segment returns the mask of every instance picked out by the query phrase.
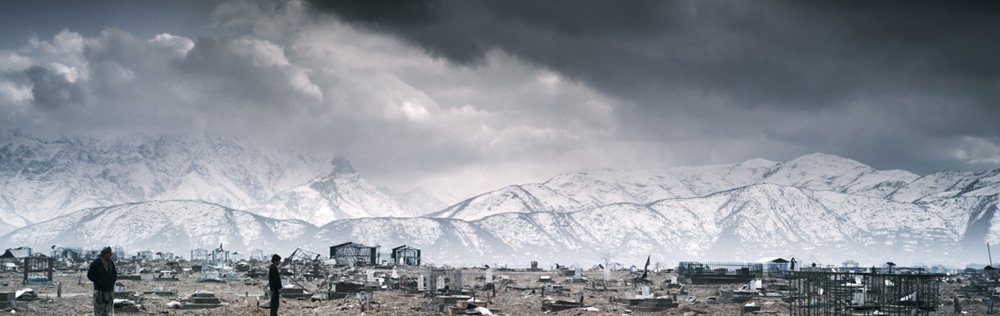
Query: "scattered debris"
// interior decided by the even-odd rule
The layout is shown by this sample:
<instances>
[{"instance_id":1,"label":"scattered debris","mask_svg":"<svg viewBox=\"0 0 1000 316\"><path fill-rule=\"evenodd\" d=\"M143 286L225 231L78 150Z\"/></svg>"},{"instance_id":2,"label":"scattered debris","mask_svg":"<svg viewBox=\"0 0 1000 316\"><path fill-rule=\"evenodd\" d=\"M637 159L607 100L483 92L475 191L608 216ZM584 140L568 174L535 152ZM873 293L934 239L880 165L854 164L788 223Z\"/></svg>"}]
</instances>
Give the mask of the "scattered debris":
<instances>
[{"instance_id":1,"label":"scattered debris","mask_svg":"<svg viewBox=\"0 0 1000 316\"><path fill-rule=\"evenodd\" d=\"M671 298L667 297L660 297L658 298L647 298L625 299L612 299L612 303L626 307L630 310L642 312L657 312L676 307L679 305Z\"/></svg>"},{"instance_id":2,"label":"scattered debris","mask_svg":"<svg viewBox=\"0 0 1000 316\"><path fill-rule=\"evenodd\" d=\"M584 308L587 307L580 302L560 300L555 300L547 299L542 302L542 308L541 308L543 312L549 312L547 311L555 312L564 310Z\"/></svg>"},{"instance_id":3,"label":"scattered debris","mask_svg":"<svg viewBox=\"0 0 1000 316\"><path fill-rule=\"evenodd\" d=\"M172 300L165 304L167 308L174 309L179 309L183 307L183 305L181 302L174 300Z\"/></svg>"},{"instance_id":4,"label":"scattered debris","mask_svg":"<svg viewBox=\"0 0 1000 316\"><path fill-rule=\"evenodd\" d=\"M163 270L158 272L156 276L153 279L156 281L178 281L179 279L176 275L175 271L171 270Z\"/></svg>"},{"instance_id":5,"label":"scattered debris","mask_svg":"<svg viewBox=\"0 0 1000 316\"><path fill-rule=\"evenodd\" d=\"M20 290L16 291L14 296L16 301L32 301L38 299L38 295L33 289L29 288L25 288Z\"/></svg>"}]
</instances>

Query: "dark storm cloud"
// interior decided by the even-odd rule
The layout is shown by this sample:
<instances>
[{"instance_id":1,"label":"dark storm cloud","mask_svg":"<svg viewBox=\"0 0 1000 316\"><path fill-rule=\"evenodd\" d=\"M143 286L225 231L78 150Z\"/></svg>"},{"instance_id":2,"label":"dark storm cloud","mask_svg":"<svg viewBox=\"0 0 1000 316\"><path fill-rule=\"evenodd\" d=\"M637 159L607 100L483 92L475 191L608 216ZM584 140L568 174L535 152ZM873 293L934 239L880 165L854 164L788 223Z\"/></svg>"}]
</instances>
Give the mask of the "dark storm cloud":
<instances>
[{"instance_id":1,"label":"dark storm cloud","mask_svg":"<svg viewBox=\"0 0 1000 316\"><path fill-rule=\"evenodd\" d=\"M575 79L634 106L623 115L635 138L652 139L724 136L754 134L775 137L768 127L787 125L789 120L817 123L810 129L796 131L804 134L776 139L804 152L821 151L911 162L906 166L922 171L956 168L935 158L913 163L915 151L879 152L879 143L913 144L923 139L941 139L969 135L1000 144L1000 107L995 105L1000 96L1000 31L1000 5L995 2L875 2L841 1L817 2L785 1L459 1L443 0L411 1L399 8L391 1L310 1L314 9L361 27L398 36L456 64L476 66L490 50L500 50ZM820 115L852 122L825 121ZM664 122L682 117L694 122ZM844 126L857 126L859 130L845 131ZM877 125L889 125L896 129L882 129ZM863 114L854 108L868 108Z\"/></svg>"},{"instance_id":2,"label":"dark storm cloud","mask_svg":"<svg viewBox=\"0 0 1000 316\"><path fill-rule=\"evenodd\" d=\"M24 71L24 75L31 83L33 87L32 92L35 105L41 108L51 110L58 109L75 104L79 104L85 102L86 92L84 87L69 80L66 75L56 73L46 68L38 66L34 66Z\"/></svg>"},{"instance_id":3,"label":"dark storm cloud","mask_svg":"<svg viewBox=\"0 0 1000 316\"><path fill-rule=\"evenodd\" d=\"M221 1L217 0L175 1L100 0L88 1L35 0L31 1L3 1L0 13L0 47L16 47L24 44L33 36L48 38L67 28L89 36L97 34L109 27L113 27L126 30L141 37L151 37L159 33L194 34L207 20L207 13ZM25 26L30 26L30 32L25 32Z\"/></svg>"},{"instance_id":4,"label":"dark storm cloud","mask_svg":"<svg viewBox=\"0 0 1000 316\"><path fill-rule=\"evenodd\" d=\"M884 2L718 1L461 1L457 0L389 1L232 0L223 2L174 2L145 6L133 1L108 0L97 5L100 10L67 6L20 4L0 12L0 126L73 134L108 134L204 131L227 134L273 146L348 157L365 176L392 187L439 186L469 195L515 183L539 181L561 172L595 168L633 168L732 163L758 157L783 161L817 151L853 158L877 168L901 168L919 172L962 169L1000 168L1000 106L1000 74L996 4L908 2L903 7Z\"/></svg>"},{"instance_id":5,"label":"dark storm cloud","mask_svg":"<svg viewBox=\"0 0 1000 316\"><path fill-rule=\"evenodd\" d=\"M860 2L802 3L798 2L640 1L454 1L442 0L410 1L400 5L393 1L312 1L314 7L334 14L347 21L394 34L426 48L430 52L461 64L478 63L489 49L497 48L586 81L613 94L636 94L654 97L665 89L688 89L727 96L743 106L823 107L838 103L857 91L888 88L909 89L916 85L948 91L982 94L988 99L995 94L978 86L965 88L968 83L995 81L1000 73L1000 62L996 57L1000 51L1000 18L995 4L954 6L931 2L908 2L905 6Z\"/></svg>"}]
</instances>

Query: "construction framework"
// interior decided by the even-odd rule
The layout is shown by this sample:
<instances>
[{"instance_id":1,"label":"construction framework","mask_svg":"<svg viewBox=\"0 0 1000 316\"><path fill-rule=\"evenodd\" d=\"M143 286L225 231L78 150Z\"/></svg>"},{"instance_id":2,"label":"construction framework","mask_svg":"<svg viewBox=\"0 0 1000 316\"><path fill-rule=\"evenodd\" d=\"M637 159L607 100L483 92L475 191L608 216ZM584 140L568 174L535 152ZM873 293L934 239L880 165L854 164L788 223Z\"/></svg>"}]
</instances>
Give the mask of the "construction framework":
<instances>
[{"instance_id":1,"label":"construction framework","mask_svg":"<svg viewBox=\"0 0 1000 316\"><path fill-rule=\"evenodd\" d=\"M23 282L25 284L51 284L55 268L54 259L49 257L24 257Z\"/></svg>"},{"instance_id":2,"label":"construction framework","mask_svg":"<svg viewBox=\"0 0 1000 316\"><path fill-rule=\"evenodd\" d=\"M760 263L732 262L687 262L683 261L678 264L677 273L682 281L691 284L726 284L745 283L755 279L763 278L764 265Z\"/></svg>"},{"instance_id":3,"label":"construction framework","mask_svg":"<svg viewBox=\"0 0 1000 316\"><path fill-rule=\"evenodd\" d=\"M810 315L928 315L937 308L939 301L939 280L944 276L940 274L901 274L838 272L798 272L792 271L787 274L786 278L789 282L791 289L785 299L789 304L789 316Z\"/></svg>"},{"instance_id":4,"label":"construction framework","mask_svg":"<svg viewBox=\"0 0 1000 316\"><path fill-rule=\"evenodd\" d=\"M392 249L392 253L391 257L393 261L393 264L407 265L412 266L419 266L421 263L421 250L407 245L403 245Z\"/></svg>"},{"instance_id":5,"label":"construction framework","mask_svg":"<svg viewBox=\"0 0 1000 316\"><path fill-rule=\"evenodd\" d=\"M377 246L373 247L349 242L348 242L330 247L330 258L335 259L337 265L350 266L375 266L378 262Z\"/></svg>"},{"instance_id":6,"label":"construction framework","mask_svg":"<svg viewBox=\"0 0 1000 316\"><path fill-rule=\"evenodd\" d=\"M324 263L321 259L321 254L316 253L300 248L296 248L291 254L285 257L280 267L286 268L291 272L293 276L305 278L310 280L318 278L321 279L326 278L329 274Z\"/></svg>"}]
</instances>

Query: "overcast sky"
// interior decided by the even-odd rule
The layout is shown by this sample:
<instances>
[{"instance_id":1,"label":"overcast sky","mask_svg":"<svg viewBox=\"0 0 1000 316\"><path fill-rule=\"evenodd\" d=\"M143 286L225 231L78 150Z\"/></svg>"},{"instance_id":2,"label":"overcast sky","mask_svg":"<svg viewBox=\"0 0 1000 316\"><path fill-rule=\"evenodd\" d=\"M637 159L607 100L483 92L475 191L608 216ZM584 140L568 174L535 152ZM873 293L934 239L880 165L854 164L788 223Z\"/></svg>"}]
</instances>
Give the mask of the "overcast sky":
<instances>
[{"instance_id":1,"label":"overcast sky","mask_svg":"<svg viewBox=\"0 0 1000 316\"><path fill-rule=\"evenodd\" d=\"M1000 9L996 3L953 2L769 1L461 1L26 1L0 0L0 126L42 133L95 136L147 133L203 132L232 135L263 145L346 157L366 179L401 190L418 186L444 189L463 197L511 184L542 181L561 172L598 168L638 168L731 163L758 157L781 161L817 151L852 158L880 169L904 169L923 174L943 170L1000 169Z\"/></svg>"}]
</instances>

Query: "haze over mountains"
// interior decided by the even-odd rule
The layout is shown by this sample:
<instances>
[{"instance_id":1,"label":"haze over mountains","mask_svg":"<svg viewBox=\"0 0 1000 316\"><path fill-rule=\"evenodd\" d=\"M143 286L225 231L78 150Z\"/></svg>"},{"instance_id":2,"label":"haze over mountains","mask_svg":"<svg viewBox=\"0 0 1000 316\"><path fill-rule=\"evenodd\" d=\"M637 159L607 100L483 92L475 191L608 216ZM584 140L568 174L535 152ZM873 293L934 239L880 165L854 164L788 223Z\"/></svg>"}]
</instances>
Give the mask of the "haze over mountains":
<instances>
[{"instance_id":1,"label":"haze over mountains","mask_svg":"<svg viewBox=\"0 0 1000 316\"><path fill-rule=\"evenodd\" d=\"M826 154L810 154L783 163L759 159L728 165L632 170L602 169L561 174L541 183L513 185L479 195L416 218L430 210L427 195L407 201L364 180L345 159L326 159L254 149L233 138L142 136L112 140L76 139L46 140L12 131L0 135L1 229L16 230L0 238L0 246L48 247L53 244L90 247L119 243L130 251L153 249L184 254L191 249L213 247L220 243L242 250L260 249L282 253L300 246L322 254L329 245L350 241L383 246L383 250L405 243L424 249L425 261L452 264L506 263L524 265L529 261L594 264L602 257L635 264L651 253L654 260L673 265L678 260L753 260L774 255L832 265L851 258L866 264L923 262L959 265L985 261L985 242L1000 240L1000 227L995 216L1000 192L1000 170L977 172L946 171L923 176L901 170L876 170L854 160Z\"/></svg>"},{"instance_id":2,"label":"haze over mountains","mask_svg":"<svg viewBox=\"0 0 1000 316\"><path fill-rule=\"evenodd\" d=\"M295 217L319 226L335 219L378 216L415 216L445 205L431 196L424 196L421 205L404 207L357 175L346 160L332 157L318 157L288 152L267 150L244 144L234 137L205 136L148 136L140 135L111 139L73 138L46 139L14 131L0 131L0 233L5 233L4 227L18 227L55 218L79 209L155 200L198 200L284 219Z\"/></svg>"}]
</instances>

